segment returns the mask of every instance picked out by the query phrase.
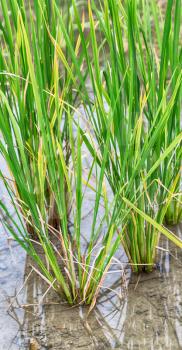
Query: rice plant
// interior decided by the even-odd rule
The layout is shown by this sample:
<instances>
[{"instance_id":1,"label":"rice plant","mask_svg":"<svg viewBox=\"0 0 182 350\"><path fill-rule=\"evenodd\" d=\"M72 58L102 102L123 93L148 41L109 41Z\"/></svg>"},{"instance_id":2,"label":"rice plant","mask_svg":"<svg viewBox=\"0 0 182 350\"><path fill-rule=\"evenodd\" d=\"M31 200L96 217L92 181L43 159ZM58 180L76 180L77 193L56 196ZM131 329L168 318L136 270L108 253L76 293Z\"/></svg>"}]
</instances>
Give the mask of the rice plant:
<instances>
[{"instance_id":1,"label":"rice plant","mask_svg":"<svg viewBox=\"0 0 182 350\"><path fill-rule=\"evenodd\" d=\"M180 29L180 17L181 1L168 0L166 9L165 18L162 28L158 28L160 20L156 16L157 5L156 1L144 2L141 10L141 3L136 1L106 0L100 3L99 7L94 0L88 2L89 21L90 25L89 38L82 28L79 12L75 0L73 3L77 27L80 35L85 64L88 68L93 95L90 103L82 96L83 104L92 129L90 133L83 131L83 139L89 150L105 174L114 195L118 196L116 213L120 212L120 221L118 225L122 231L121 242L135 271L145 270L150 271L153 267L161 230L157 225L161 225L174 197L181 206L178 192L180 180L181 145L180 120L180 106L182 74L181 68ZM158 42L157 50L154 42L152 32L155 23ZM124 227L122 217L127 207L131 209ZM83 80L82 71L77 67L77 75L82 83ZM63 28L64 37L67 44L71 44ZM74 52L70 48L70 56L75 60ZM98 42L97 33L104 41ZM92 134L93 132L95 137L94 143ZM174 16L172 25L173 11Z\"/></svg>"},{"instance_id":2,"label":"rice plant","mask_svg":"<svg viewBox=\"0 0 182 350\"><path fill-rule=\"evenodd\" d=\"M90 171L82 170L82 139L79 128L76 133L72 115L77 114L76 107L77 97L72 88L74 77L75 66L71 66L69 70L63 66L58 58L60 51L63 62L68 60L67 51L60 27L57 22L54 2L44 1L34 1L34 6L27 10L23 1L7 1L1 0L3 19L1 26L0 86L0 129L1 133L0 150L8 169L7 174L0 168L0 174L7 191L7 196L0 204L3 215L7 220L3 220L3 224L36 263L35 270L46 280L49 285L66 298L70 304L81 302L94 303L106 272L109 267L114 252L112 240L116 229L112 221L102 235L100 235L102 226L108 215L104 214L99 227L97 222L99 203L101 199L104 178L102 173L97 180L92 186L96 192L95 202L89 236L89 242L85 249L80 243L86 232L81 232L82 210L85 194L89 188L94 166L94 160ZM67 34L75 47L75 55L77 55L80 43L79 37L74 36L72 24L69 14L63 18ZM57 42L62 44L57 54ZM12 207L17 216L12 216ZM73 225L71 230L70 219Z\"/></svg>"},{"instance_id":3,"label":"rice plant","mask_svg":"<svg viewBox=\"0 0 182 350\"><path fill-rule=\"evenodd\" d=\"M167 86L168 78L174 74L173 86L175 86L176 80L180 72L182 59L181 58L181 53L182 43L181 39L182 35L181 20L181 1L176 1L176 2L168 4L168 10L170 5L172 9L172 17L171 28L167 45L168 59L166 56L166 72L165 74L166 78L163 83L165 89ZM151 27L153 31L156 35L153 36L156 38L157 44L156 46L161 50L162 44L162 32L161 30L164 26L164 20L165 18L163 14L164 10L160 9L160 7L156 1L150 1L148 2L143 2L143 12L145 15L145 23L147 23L147 13L152 13L153 19L153 27L151 23ZM180 222L182 218L182 199L180 191L181 191L181 177L180 175L176 183L175 194L171 200L167 209L165 216L165 222L169 224L176 224ZM179 134L181 127L181 88L179 92L179 97L177 103L173 112L173 116L169 122L167 129L168 135L168 140L165 142L169 144L173 140L175 136ZM180 165L181 167L180 159L177 159L174 155L173 160L168 168L170 174L172 172L174 179L180 171ZM147 39L152 43L152 30L150 34L148 29L148 35ZM169 63L167 65L167 59Z\"/></svg>"}]
</instances>

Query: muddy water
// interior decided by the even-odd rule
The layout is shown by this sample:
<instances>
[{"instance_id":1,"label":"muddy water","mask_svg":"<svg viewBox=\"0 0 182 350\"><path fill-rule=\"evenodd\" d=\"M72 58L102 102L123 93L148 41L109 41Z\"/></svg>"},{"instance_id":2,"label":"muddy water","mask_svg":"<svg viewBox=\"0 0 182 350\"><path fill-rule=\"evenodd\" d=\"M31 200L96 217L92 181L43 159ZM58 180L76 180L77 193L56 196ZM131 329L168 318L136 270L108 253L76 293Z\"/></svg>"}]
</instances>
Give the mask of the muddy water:
<instances>
[{"instance_id":1,"label":"muddy water","mask_svg":"<svg viewBox=\"0 0 182 350\"><path fill-rule=\"evenodd\" d=\"M31 269L31 261L27 259L15 242L7 240L6 236L1 234L0 245L0 350L6 350L29 349L33 350L42 349L66 350L117 349L143 349L158 350L169 349L173 350L182 349L182 252L178 249L164 240L160 242L160 250L158 250L158 269L151 274L144 274L130 278L129 272L126 268L125 276L129 284L128 292L124 292L122 280L119 272L118 279L111 273L107 278L107 286L112 286L112 291L105 288L93 312L87 317L88 309L81 306L71 308L62 302L53 291L47 291L47 286ZM175 228L180 236L182 232L182 225ZM23 289L15 296L23 285Z\"/></svg>"}]
</instances>

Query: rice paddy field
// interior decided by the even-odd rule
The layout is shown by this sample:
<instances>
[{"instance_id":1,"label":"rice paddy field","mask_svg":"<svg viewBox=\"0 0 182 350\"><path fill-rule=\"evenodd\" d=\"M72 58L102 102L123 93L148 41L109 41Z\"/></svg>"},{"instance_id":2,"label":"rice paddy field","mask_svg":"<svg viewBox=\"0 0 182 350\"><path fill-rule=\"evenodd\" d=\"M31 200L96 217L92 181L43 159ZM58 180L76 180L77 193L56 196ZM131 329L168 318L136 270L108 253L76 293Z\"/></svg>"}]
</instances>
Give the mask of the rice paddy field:
<instances>
[{"instance_id":1,"label":"rice paddy field","mask_svg":"<svg viewBox=\"0 0 182 350\"><path fill-rule=\"evenodd\" d=\"M182 350L182 194L181 188L182 126L182 4L181 0L66 0L0 0L0 248L0 350L73 350L111 349L150 350Z\"/></svg>"}]
</instances>

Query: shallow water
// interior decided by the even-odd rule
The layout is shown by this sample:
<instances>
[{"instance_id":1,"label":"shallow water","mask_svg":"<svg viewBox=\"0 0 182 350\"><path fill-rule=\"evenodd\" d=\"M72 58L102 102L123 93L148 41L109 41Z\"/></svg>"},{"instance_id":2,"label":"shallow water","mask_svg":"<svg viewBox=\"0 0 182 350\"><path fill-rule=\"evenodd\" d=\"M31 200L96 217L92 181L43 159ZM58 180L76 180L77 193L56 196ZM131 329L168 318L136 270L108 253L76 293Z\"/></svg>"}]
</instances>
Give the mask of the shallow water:
<instances>
[{"instance_id":1,"label":"shallow water","mask_svg":"<svg viewBox=\"0 0 182 350\"><path fill-rule=\"evenodd\" d=\"M6 235L1 235L0 242L1 249L0 254L0 349L4 350L31 349L29 350L46 349L64 350L79 349L89 350L94 349L144 349L149 350L169 349L173 350L182 349L182 251L170 244L166 240L160 241L160 247L165 250L159 250L158 256L159 268L152 273L131 277L128 292L124 293L123 282L118 274L119 281L113 279L113 274L108 277L107 285L115 282L116 288L112 291L105 289L92 313L87 317L88 309L80 306L71 308L66 304L62 303L53 291L49 291L42 297L48 288L31 268L31 262L25 255L15 242L7 240ZM182 225L175 228L180 236L182 232ZM26 282L17 297L13 298L23 285L24 281ZM129 280L129 271L126 275L126 279ZM9 307L9 315L7 312Z\"/></svg>"}]
</instances>

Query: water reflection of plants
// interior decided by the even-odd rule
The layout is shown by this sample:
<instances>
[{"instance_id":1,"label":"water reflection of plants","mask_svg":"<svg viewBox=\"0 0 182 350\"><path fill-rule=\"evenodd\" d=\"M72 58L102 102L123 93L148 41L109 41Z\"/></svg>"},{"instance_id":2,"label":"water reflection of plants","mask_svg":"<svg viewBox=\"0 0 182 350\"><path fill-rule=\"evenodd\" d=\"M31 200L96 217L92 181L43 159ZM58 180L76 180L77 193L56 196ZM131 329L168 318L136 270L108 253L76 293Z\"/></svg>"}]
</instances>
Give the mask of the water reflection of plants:
<instances>
[{"instance_id":1,"label":"water reflection of plants","mask_svg":"<svg viewBox=\"0 0 182 350\"><path fill-rule=\"evenodd\" d=\"M135 6L129 1L126 13L120 2L106 2L100 13L92 3L104 41L98 48L95 33L95 24L91 7L89 1L89 20L90 32L84 37L84 15L81 22L75 2L69 15L64 18L60 12L55 2L35 1L33 9L25 10L24 1L1 1L4 21L1 26L0 88L0 128L2 136L0 143L0 149L9 169L9 174L0 173L19 220L12 219L8 206L1 202L1 208L9 219L5 224L13 236L36 262L42 277L59 293L64 295L69 303L84 302L94 305L95 301L114 256L121 241L135 272L146 266L149 271L154 263L156 247L160 231L181 247L182 241L162 226L163 219L179 180L178 163L181 154L178 146L182 136L177 132L175 137L168 138L168 126L179 103L179 94L181 83L181 72L165 85L167 70L160 72L158 90L157 63L145 40L141 39L137 14ZM85 196L88 191L95 193L89 240L84 253L82 244L82 215L85 203ZM89 118L89 127L84 131L80 124L82 117L76 109L82 99ZM110 58L102 70L99 59L99 48L110 50ZM91 101L85 81L88 75L91 79L95 99ZM85 154L83 140L90 152L90 169L85 169ZM124 43L120 34L120 28L122 33L128 33L128 55L123 51ZM108 199L105 182L106 177L114 195L112 202ZM166 168L173 163L176 171L175 178L171 172L166 177ZM169 39L165 34L162 53L166 60L165 44ZM91 45L93 52L93 62L91 62L88 53ZM104 211L100 220L99 208L102 203ZM74 32L73 20L77 25L79 35ZM95 136L95 147L91 141L93 130ZM168 20L163 30L168 34ZM170 17L170 0L166 18ZM73 229L69 227L70 218L73 222ZM121 10L124 20L120 23ZM145 43L145 56L142 48Z\"/></svg>"}]
</instances>

